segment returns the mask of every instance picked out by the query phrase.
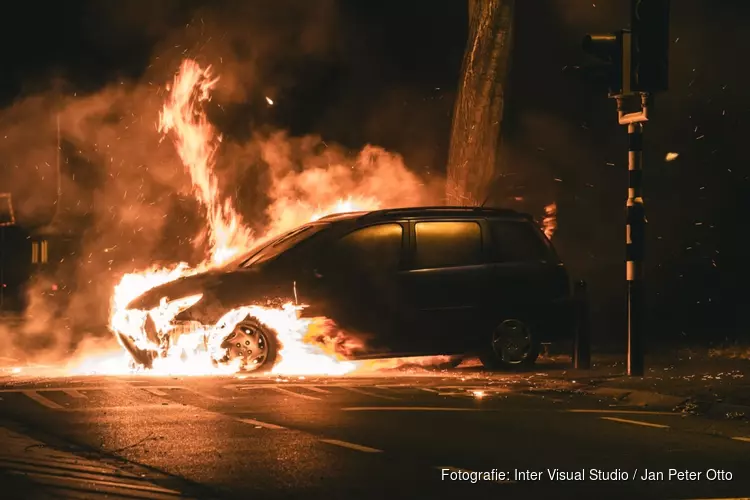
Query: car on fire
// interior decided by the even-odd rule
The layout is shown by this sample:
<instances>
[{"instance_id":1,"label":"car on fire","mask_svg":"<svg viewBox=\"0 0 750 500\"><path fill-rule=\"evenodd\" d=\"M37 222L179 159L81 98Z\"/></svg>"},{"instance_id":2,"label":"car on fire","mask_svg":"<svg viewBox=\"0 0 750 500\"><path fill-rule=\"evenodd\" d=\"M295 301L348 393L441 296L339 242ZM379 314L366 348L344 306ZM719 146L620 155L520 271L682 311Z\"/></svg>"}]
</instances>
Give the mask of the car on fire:
<instances>
[{"instance_id":1,"label":"car on fire","mask_svg":"<svg viewBox=\"0 0 750 500\"><path fill-rule=\"evenodd\" d=\"M531 216L507 209L463 207L421 207L335 214L311 222L265 242L221 268L180 279L149 290L128 305L129 310L144 312L174 305L169 328L159 327L159 319L146 314L140 326L153 347L144 347L124 332L115 332L137 363L149 368L156 356L165 354L181 333L213 328L226 313L246 305L291 302L304 305L303 317L327 317L346 333L369 335L366 347L352 354L352 359L441 355L459 356L478 355L486 368L504 369L535 364L542 343L572 340L577 321L575 302L568 273L552 245ZM222 334L220 363L239 362L243 370L268 371L276 364L281 346L275 332L252 316L242 318Z\"/></svg>"}]
</instances>

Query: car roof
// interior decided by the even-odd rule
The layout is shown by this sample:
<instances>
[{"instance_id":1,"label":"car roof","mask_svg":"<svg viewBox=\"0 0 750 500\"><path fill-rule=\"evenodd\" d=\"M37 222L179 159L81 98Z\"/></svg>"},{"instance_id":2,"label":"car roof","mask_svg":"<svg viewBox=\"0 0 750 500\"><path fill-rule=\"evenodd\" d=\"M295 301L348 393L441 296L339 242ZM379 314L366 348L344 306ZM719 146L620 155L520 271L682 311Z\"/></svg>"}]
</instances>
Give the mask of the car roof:
<instances>
[{"instance_id":1,"label":"car roof","mask_svg":"<svg viewBox=\"0 0 750 500\"><path fill-rule=\"evenodd\" d=\"M500 217L527 221L533 219L530 215L510 209L502 208L476 207L446 206L431 206L429 207L411 207L370 211L363 211L332 214L318 219L318 221L325 222L350 221L357 219L363 222L367 222L379 220L390 220L416 218L451 218Z\"/></svg>"}]
</instances>

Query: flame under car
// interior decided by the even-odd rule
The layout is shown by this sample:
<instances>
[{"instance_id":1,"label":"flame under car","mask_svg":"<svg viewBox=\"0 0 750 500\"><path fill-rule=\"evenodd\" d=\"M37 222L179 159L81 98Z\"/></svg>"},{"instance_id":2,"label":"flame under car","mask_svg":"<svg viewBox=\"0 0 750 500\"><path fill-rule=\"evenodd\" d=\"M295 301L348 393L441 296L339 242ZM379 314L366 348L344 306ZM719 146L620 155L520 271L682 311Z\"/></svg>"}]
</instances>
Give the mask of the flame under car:
<instances>
[{"instance_id":1,"label":"flame under car","mask_svg":"<svg viewBox=\"0 0 750 500\"><path fill-rule=\"evenodd\" d=\"M155 359L177 349L203 349L216 364L233 364L246 371L269 371L284 353L276 331L253 314L252 306L276 307L289 302L303 304L302 316L328 318L349 335L368 340L361 348L347 354L353 359L439 355L478 355L487 368L510 368L531 365L536 361L541 343L572 340L577 320L568 274L548 239L528 215L505 209L450 207L422 207L332 215L304 225L264 243L217 270L186 277L149 290L128 305L128 325L115 333L136 364L149 368Z\"/></svg>"}]
</instances>

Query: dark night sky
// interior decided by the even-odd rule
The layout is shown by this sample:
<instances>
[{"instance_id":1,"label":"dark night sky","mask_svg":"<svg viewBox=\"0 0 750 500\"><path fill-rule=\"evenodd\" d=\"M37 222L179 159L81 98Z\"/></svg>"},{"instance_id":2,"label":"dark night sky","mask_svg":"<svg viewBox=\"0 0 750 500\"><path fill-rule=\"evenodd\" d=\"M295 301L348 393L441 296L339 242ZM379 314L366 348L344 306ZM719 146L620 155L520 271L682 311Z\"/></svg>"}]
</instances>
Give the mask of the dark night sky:
<instances>
[{"instance_id":1,"label":"dark night sky","mask_svg":"<svg viewBox=\"0 0 750 500\"><path fill-rule=\"evenodd\" d=\"M3 16L0 37L5 54L0 91L4 106L22 96L56 89L66 94L91 92L112 81L142 77L154 54L175 49L172 40L192 21L192 41L202 18L263 31L265 44L254 64L264 78L226 113L224 126L230 128L237 123L269 124L289 129L296 135L315 133L355 150L370 142L403 154L409 166L420 173L444 171L453 102L466 35L467 14L465 2L420 0L367 2L352 0L325 3L326 23L314 18L310 43L319 48L301 53L286 49L284 36L306 24L294 18L293 1L265 2L126 1L107 3L94 1L44 2L34 0L17 4ZM750 204L747 160L744 153L750 107L743 94L748 82L747 56L750 44L744 33L750 7L746 1L681 0L673 2L670 92L658 98L655 113L645 132L650 295L659 335L695 338L728 335L749 325L740 313L749 299L745 283L750 274L743 250ZM562 74L563 67L580 61L580 39L585 32L614 30L628 25L628 1L518 0L517 33L506 126L507 176L495 202L503 204L508 193L526 196L525 210L536 212L552 199L559 204L559 231L554 240L575 275L588 279L597 296L595 316L606 337L620 337L624 306L624 203L626 192L626 136L616 122L614 103L590 90L574 76ZM270 88L281 104L271 113L257 114L252 107ZM670 150L681 154L674 162L663 161Z\"/></svg>"}]
</instances>

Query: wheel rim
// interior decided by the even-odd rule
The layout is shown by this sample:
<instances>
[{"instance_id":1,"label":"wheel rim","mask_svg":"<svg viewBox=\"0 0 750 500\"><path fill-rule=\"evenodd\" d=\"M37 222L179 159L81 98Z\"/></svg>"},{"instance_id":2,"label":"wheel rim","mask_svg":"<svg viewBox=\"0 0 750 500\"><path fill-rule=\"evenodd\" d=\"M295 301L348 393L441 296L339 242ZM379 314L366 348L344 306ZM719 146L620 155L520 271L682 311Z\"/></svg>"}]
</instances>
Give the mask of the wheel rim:
<instances>
[{"instance_id":1,"label":"wheel rim","mask_svg":"<svg viewBox=\"0 0 750 500\"><path fill-rule=\"evenodd\" d=\"M255 325L241 322L234 329L225 339L224 344L227 349L227 356L228 360L241 359L241 368L247 370L255 370L261 367L266 362L268 354L268 338L266 334L262 329Z\"/></svg>"},{"instance_id":2,"label":"wheel rim","mask_svg":"<svg viewBox=\"0 0 750 500\"><path fill-rule=\"evenodd\" d=\"M524 362L530 356L532 344L531 334L530 330L526 324L519 320L514 319L510 319L502 322L498 327L493 334L492 344L493 350L498 357L505 363L510 364L519 364Z\"/></svg>"}]
</instances>

